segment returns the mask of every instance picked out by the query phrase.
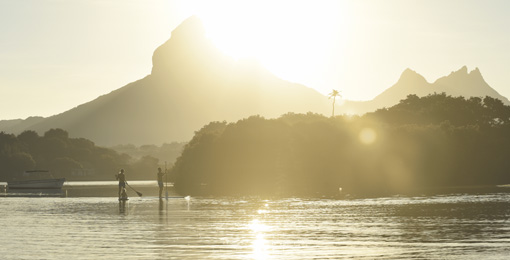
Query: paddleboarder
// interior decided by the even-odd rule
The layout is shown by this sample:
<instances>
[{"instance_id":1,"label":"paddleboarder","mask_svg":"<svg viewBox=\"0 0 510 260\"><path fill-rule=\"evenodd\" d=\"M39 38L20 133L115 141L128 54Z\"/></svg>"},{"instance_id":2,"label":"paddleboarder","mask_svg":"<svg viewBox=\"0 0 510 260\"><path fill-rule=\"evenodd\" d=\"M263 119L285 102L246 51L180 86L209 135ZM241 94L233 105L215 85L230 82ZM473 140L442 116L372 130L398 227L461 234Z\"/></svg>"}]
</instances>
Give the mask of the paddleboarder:
<instances>
[{"instance_id":1,"label":"paddleboarder","mask_svg":"<svg viewBox=\"0 0 510 260\"><path fill-rule=\"evenodd\" d=\"M162 198L162 193L164 185L163 180L163 176L167 174L165 173L167 172L163 173L161 168L158 168L157 178L159 189L159 198Z\"/></svg>"},{"instance_id":2,"label":"paddleboarder","mask_svg":"<svg viewBox=\"0 0 510 260\"><path fill-rule=\"evenodd\" d=\"M119 181L118 188L118 194L120 200L122 193L121 195L122 190L126 188L126 178L124 173L124 169L120 169L120 171L119 173L115 175L117 180Z\"/></svg>"},{"instance_id":3,"label":"paddleboarder","mask_svg":"<svg viewBox=\"0 0 510 260\"><path fill-rule=\"evenodd\" d=\"M122 188L121 191L121 195L119 199L120 200L124 201L128 200L128 197L126 188Z\"/></svg>"}]
</instances>

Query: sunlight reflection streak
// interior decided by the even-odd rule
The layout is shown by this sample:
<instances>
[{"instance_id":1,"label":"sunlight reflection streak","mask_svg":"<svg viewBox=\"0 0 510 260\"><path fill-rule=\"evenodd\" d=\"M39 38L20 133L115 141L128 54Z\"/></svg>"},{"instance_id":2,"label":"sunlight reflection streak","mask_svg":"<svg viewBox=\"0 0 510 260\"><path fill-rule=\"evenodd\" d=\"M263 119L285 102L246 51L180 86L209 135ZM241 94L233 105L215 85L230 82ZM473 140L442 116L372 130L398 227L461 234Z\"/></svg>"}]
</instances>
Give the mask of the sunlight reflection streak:
<instances>
[{"instance_id":1,"label":"sunlight reflection streak","mask_svg":"<svg viewBox=\"0 0 510 260\"><path fill-rule=\"evenodd\" d=\"M254 240L252 243L252 258L255 259L269 259L267 242L264 236L264 232L266 232L270 230L269 226L266 225L262 223L257 219L253 219L249 225L249 227L254 234L255 236Z\"/></svg>"}]
</instances>

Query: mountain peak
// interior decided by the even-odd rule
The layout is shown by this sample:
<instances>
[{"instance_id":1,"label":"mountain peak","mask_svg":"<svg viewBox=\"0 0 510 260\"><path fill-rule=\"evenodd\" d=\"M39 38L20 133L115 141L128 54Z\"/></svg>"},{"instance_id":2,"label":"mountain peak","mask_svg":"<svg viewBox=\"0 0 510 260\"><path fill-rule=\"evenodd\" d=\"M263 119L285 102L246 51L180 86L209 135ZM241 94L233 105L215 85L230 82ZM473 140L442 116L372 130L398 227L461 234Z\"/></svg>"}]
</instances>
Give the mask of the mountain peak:
<instances>
[{"instance_id":1,"label":"mountain peak","mask_svg":"<svg viewBox=\"0 0 510 260\"><path fill-rule=\"evenodd\" d=\"M420 95L428 90L430 83L428 83L424 77L413 70L406 68L402 73L398 81L391 87L387 89L382 93L373 99L374 105L376 107L383 107L395 104L405 97L410 94L415 94Z\"/></svg>"},{"instance_id":2,"label":"mountain peak","mask_svg":"<svg viewBox=\"0 0 510 260\"><path fill-rule=\"evenodd\" d=\"M437 79L435 83L450 85L454 82L467 81L465 82L472 81L484 81L480 71L477 67L475 69L468 73L468 69L467 66L462 66L459 70L455 71L453 71L447 76Z\"/></svg>"},{"instance_id":3,"label":"mountain peak","mask_svg":"<svg viewBox=\"0 0 510 260\"><path fill-rule=\"evenodd\" d=\"M473 78L483 79L483 78L480 71L478 67L475 68L475 69L470 72L469 73L468 75Z\"/></svg>"},{"instance_id":4,"label":"mountain peak","mask_svg":"<svg viewBox=\"0 0 510 260\"><path fill-rule=\"evenodd\" d=\"M453 74L460 74L467 75L468 73L467 65L466 67L465 65L458 70L459 71L451 72L450 75Z\"/></svg>"},{"instance_id":5,"label":"mountain peak","mask_svg":"<svg viewBox=\"0 0 510 260\"><path fill-rule=\"evenodd\" d=\"M414 94L418 96L424 96L435 93L445 93L454 96L463 96L467 98L472 97L482 97L489 96L500 99L506 104L510 103L507 98L503 97L488 85L484 80L479 69L476 68L468 73L468 66L462 66L459 70L451 72L448 76L441 77L431 84L427 82L423 76L408 68L403 71L397 83L380 94L370 101L372 108L389 107L399 102L397 101L404 99L407 95ZM358 112L363 109L357 108Z\"/></svg>"},{"instance_id":6,"label":"mountain peak","mask_svg":"<svg viewBox=\"0 0 510 260\"><path fill-rule=\"evenodd\" d=\"M202 22L197 16L191 16L172 31L171 36L166 42L157 48L154 52L152 60L153 62L152 75L168 75L170 76L185 72L181 70L189 70L202 62L196 60L210 56L210 52L214 52L212 43L206 38L206 32Z\"/></svg>"},{"instance_id":7,"label":"mountain peak","mask_svg":"<svg viewBox=\"0 0 510 260\"><path fill-rule=\"evenodd\" d=\"M427 82L425 78L421 75L414 71L409 68L406 68L402 73L398 82Z\"/></svg>"}]
</instances>

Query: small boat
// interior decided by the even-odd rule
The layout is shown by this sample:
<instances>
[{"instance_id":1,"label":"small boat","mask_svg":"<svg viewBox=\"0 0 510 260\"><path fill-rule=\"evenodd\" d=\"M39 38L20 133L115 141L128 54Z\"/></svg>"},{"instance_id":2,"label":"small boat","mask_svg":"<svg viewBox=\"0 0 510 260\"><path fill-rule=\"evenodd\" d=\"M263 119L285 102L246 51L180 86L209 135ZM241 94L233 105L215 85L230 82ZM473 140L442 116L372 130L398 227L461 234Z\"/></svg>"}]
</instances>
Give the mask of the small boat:
<instances>
[{"instance_id":1,"label":"small boat","mask_svg":"<svg viewBox=\"0 0 510 260\"><path fill-rule=\"evenodd\" d=\"M38 170L32 171L25 171L21 180L15 180L7 182L7 188L10 190L61 190L66 179L64 178L54 178L48 171Z\"/></svg>"}]
</instances>

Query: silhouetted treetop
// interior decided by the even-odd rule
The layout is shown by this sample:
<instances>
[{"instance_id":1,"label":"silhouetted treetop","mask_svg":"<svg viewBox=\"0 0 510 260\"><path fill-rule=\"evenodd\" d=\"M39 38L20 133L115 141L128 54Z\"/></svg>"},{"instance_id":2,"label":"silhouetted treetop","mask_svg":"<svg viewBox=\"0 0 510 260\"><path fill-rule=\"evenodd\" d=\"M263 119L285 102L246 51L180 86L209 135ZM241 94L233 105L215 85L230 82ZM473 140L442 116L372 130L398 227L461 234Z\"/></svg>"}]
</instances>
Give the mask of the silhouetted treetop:
<instances>
[{"instance_id":1,"label":"silhouetted treetop","mask_svg":"<svg viewBox=\"0 0 510 260\"><path fill-rule=\"evenodd\" d=\"M456 126L467 125L474 125L487 126L501 124L508 124L510 119L510 107L505 105L499 100L488 96L482 99L478 97L472 97L466 100L464 97L453 97L442 93L426 96L421 98L415 95L409 95L406 99L402 100L396 105L390 108L380 109L372 113L368 113L365 117L376 118L390 124L438 124L446 120Z\"/></svg>"}]
</instances>

